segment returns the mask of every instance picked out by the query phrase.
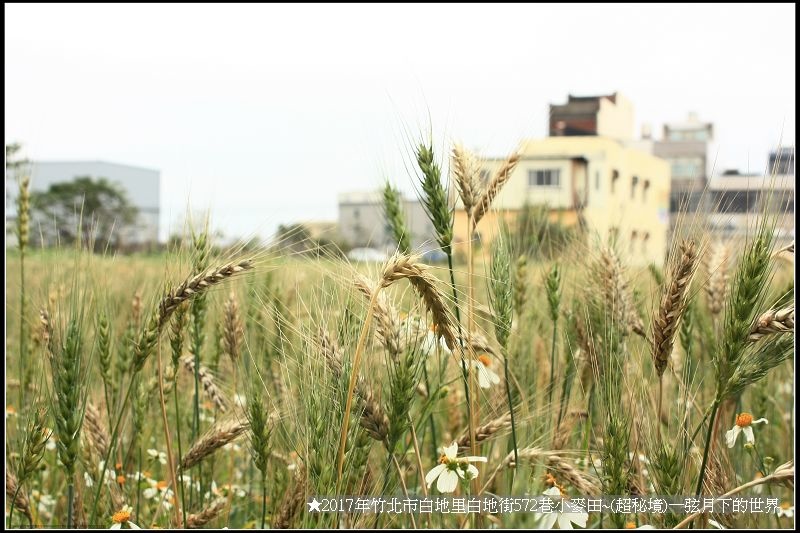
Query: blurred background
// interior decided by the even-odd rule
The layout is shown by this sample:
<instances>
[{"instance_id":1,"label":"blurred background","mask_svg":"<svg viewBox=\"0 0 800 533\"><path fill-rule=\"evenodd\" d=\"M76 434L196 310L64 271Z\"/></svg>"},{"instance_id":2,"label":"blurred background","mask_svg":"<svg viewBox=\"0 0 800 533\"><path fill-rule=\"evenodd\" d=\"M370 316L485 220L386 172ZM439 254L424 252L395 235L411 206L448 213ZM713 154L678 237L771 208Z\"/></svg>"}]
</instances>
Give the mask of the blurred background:
<instances>
[{"instance_id":1,"label":"blurred background","mask_svg":"<svg viewBox=\"0 0 800 533\"><path fill-rule=\"evenodd\" d=\"M484 159L486 177L509 152L520 146L524 157L495 207L503 214L532 216L533 209L568 226L582 223L601 233L615 232L626 241L633 260L660 261L680 204L710 212L715 229L725 235L742 234L764 203L760 191L773 181L785 194L776 208L787 214L779 230L783 239L793 238L795 110L795 5L778 5L381 5L377 6L165 5L5 5L6 229L14 233L16 179L21 172L32 176L34 245L69 241L77 198L93 200L92 221L118 250L153 250L183 233L186 219L209 211L218 242L265 240L277 234L330 241L347 250L385 251L391 244L377 191L388 180L402 191L416 246L431 250L432 232L416 197L412 147L420 137L431 138L445 167L450 143L460 142Z\"/></svg>"}]
</instances>

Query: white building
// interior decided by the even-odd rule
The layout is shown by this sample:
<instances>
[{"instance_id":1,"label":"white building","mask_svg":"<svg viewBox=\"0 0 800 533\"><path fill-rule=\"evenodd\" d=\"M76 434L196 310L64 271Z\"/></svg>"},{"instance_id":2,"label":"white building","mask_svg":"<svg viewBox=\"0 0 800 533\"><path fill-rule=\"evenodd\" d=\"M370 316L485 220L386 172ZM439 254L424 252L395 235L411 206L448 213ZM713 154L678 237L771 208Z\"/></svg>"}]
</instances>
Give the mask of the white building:
<instances>
[{"instance_id":1,"label":"white building","mask_svg":"<svg viewBox=\"0 0 800 533\"><path fill-rule=\"evenodd\" d=\"M77 177L90 177L94 180L103 178L123 189L130 204L138 210L137 221L121 235L123 242L130 244L154 243L158 241L160 208L160 171L151 169L102 161L57 161L43 162L31 162L29 168L31 179L31 190L44 192L53 184L73 181ZM6 179L6 228L13 228L16 215L16 205L17 185L15 181ZM36 235L36 231L33 227L30 234Z\"/></svg>"},{"instance_id":2,"label":"white building","mask_svg":"<svg viewBox=\"0 0 800 533\"><path fill-rule=\"evenodd\" d=\"M383 193L379 190L373 191L354 191L340 194L338 200L338 227L339 233L344 242L353 247L369 247L391 251L397 246L384 214ZM435 240L433 228L419 200L403 198L405 222L410 232L411 245L415 248L430 248Z\"/></svg>"}]
</instances>

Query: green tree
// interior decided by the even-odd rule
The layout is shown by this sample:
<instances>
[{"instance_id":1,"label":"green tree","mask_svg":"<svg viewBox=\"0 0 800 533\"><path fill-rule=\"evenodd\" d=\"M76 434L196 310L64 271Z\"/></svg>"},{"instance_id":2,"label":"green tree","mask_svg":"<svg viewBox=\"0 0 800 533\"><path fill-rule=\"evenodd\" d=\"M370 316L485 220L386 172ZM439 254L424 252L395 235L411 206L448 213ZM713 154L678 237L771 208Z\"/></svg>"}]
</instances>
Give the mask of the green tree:
<instances>
[{"instance_id":1,"label":"green tree","mask_svg":"<svg viewBox=\"0 0 800 533\"><path fill-rule=\"evenodd\" d=\"M94 180L88 176L79 176L72 181L52 184L47 191L31 193L31 201L33 212L46 243L52 244L56 242L63 245L74 244L79 238L82 243L92 246L95 251L101 251L107 247L115 249L122 245L124 232L135 222L138 210L130 203L124 190L104 178Z\"/></svg>"},{"instance_id":2,"label":"green tree","mask_svg":"<svg viewBox=\"0 0 800 533\"><path fill-rule=\"evenodd\" d=\"M7 171L6 179L14 178L19 169L30 162L25 158L19 158L19 153L22 147L21 143L12 143L7 145L6 146L6 173Z\"/></svg>"}]
</instances>

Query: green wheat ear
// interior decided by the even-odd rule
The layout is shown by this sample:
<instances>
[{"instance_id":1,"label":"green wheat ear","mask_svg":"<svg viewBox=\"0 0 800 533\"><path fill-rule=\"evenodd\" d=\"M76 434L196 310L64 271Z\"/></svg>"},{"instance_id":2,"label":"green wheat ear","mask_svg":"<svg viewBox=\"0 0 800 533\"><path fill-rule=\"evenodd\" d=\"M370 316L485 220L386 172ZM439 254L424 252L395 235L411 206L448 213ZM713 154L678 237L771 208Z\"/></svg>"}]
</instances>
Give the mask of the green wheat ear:
<instances>
[{"instance_id":1,"label":"green wheat ear","mask_svg":"<svg viewBox=\"0 0 800 533\"><path fill-rule=\"evenodd\" d=\"M411 250L410 233L406 225L404 214L402 208L402 198L398 190L394 188L387 182L384 187L383 192L383 199L384 215L394 238L397 244L398 251L403 254L409 254Z\"/></svg>"},{"instance_id":2,"label":"green wheat ear","mask_svg":"<svg viewBox=\"0 0 800 533\"><path fill-rule=\"evenodd\" d=\"M453 222L448 204L446 191L441 181L441 171L434 159L433 147L421 143L416 150L416 156L419 167L423 175L421 182L422 193L421 198L423 207L433 226L439 246L445 254L450 255L453 236Z\"/></svg>"}]
</instances>

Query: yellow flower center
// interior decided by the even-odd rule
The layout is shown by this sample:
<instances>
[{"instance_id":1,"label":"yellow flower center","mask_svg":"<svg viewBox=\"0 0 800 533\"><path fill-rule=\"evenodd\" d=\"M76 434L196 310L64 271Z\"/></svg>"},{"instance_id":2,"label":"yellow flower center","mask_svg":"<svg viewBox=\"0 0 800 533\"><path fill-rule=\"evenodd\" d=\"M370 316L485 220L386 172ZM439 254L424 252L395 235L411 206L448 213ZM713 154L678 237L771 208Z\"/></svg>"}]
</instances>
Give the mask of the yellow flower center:
<instances>
[{"instance_id":1,"label":"yellow flower center","mask_svg":"<svg viewBox=\"0 0 800 533\"><path fill-rule=\"evenodd\" d=\"M488 355L484 354L483 354L478 357L478 359L485 367L489 367L491 364L491 360Z\"/></svg>"},{"instance_id":2,"label":"yellow flower center","mask_svg":"<svg viewBox=\"0 0 800 533\"><path fill-rule=\"evenodd\" d=\"M636 529L636 524L633 522L627 522L625 525L625 529Z\"/></svg>"},{"instance_id":3,"label":"yellow flower center","mask_svg":"<svg viewBox=\"0 0 800 533\"><path fill-rule=\"evenodd\" d=\"M546 472L545 477L545 481L544 481L547 486L556 486L557 484L556 480L552 474Z\"/></svg>"},{"instance_id":4,"label":"yellow flower center","mask_svg":"<svg viewBox=\"0 0 800 533\"><path fill-rule=\"evenodd\" d=\"M780 504L780 508L784 510L788 510L791 506L790 502L783 502Z\"/></svg>"},{"instance_id":5,"label":"yellow flower center","mask_svg":"<svg viewBox=\"0 0 800 533\"><path fill-rule=\"evenodd\" d=\"M162 490L166 489L168 485L167 481L163 481L163 480L157 482L156 487L157 489Z\"/></svg>"},{"instance_id":6,"label":"yellow flower center","mask_svg":"<svg viewBox=\"0 0 800 533\"><path fill-rule=\"evenodd\" d=\"M115 469L118 470L122 469L123 466L122 463L119 462L115 464Z\"/></svg>"},{"instance_id":7,"label":"yellow flower center","mask_svg":"<svg viewBox=\"0 0 800 533\"><path fill-rule=\"evenodd\" d=\"M750 426L753 421L753 416L748 413L742 413L737 416L736 425L743 428Z\"/></svg>"},{"instance_id":8,"label":"yellow flower center","mask_svg":"<svg viewBox=\"0 0 800 533\"><path fill-rule=\"evenodd\" d=\"M130 511L122 510L124 511L119 511L115 513L112 517L112 521L115 523L125 523L129 521L131 516Z\"/></svg>"},{"instance_id":9,"label":"yellow flower center","mask_svg":"<svg viewBox=\"0 0 800 533\"><path fill-rule=\"evenodd\" d=\"M123 475L118 475L116 479L118 484L124 484L126 480L125 476Z\"/></svg>"},{"instance_id":10,"label":"yellow flower center","mask_svg":"<svg viewBox=\"0 0 800 533\"><path fill-rule=\"evenodd\" d=\"M449 462L449 460L447 456L446 455L442 455L439 460L440 464L448 464Z\"/></svg>"}]
</instances>

